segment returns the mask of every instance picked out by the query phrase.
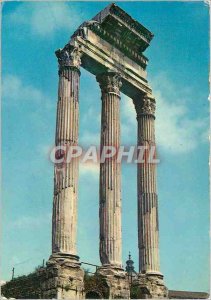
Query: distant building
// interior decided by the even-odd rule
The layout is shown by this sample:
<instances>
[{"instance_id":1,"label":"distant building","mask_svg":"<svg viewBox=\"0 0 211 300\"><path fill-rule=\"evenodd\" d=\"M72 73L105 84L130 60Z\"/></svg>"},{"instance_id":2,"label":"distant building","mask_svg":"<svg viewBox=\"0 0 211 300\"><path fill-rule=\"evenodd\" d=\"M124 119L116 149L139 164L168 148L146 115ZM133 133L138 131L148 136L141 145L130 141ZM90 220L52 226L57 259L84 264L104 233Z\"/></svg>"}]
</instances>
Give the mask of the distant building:
<instances>
[{"instance_id":1,"label":"distant building","mask_svg":"<svg viewBox=\"0 0 211 300\"><path fill-rule=\"evenodd\" d=\"M130 283L132 283L132 282L135 278L136 280L138 275L137 272L135 270L134 266L134 262L131 258L131 253L129 252L128 260L126 262L126 269L125 269L129 278Z\"/></svg>"}]
</instances>

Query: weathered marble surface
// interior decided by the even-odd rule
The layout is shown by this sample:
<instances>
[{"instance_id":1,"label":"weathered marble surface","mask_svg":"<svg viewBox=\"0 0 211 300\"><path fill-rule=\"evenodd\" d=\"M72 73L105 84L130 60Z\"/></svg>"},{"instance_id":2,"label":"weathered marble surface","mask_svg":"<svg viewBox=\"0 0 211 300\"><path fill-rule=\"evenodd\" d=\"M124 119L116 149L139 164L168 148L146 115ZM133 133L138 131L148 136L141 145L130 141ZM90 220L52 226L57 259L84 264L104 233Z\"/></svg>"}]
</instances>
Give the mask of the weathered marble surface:
<instances>
[{"instance_id":1,"label":"weathered marble surface","mask_svg":"<svg viewBox=\"0 0 211 300\"><path fill-rule=\"evenodd\" d=\"M74 159L67 163L65 159L63 163L55 165L54 172L54 194L52 224L52 255L47 263L45 274L45 279L42 286L44 298L69 299L84 299L84 272L80 267L79 258L77 254L76 244L77 240L77 213L78 191L78 179L79 159ZM80 52L77 46L73 42L73 45L68 45L63 49L56 52L59 64L59 82L55 145L68 147L74 146L78 146L79 108L79 87L80 73L79 69L81 61L80 58ZM65 157L61 150L59 159Z\"/></svg>"},{"instance_id":2,"label":"weathered marble surface","mask_svg":"<svg viewBox=\"0 0 211 300\"><path fill-rule=\"evenodd\" d=\"M158 298L162 299L164 298L168 298L168 290L165 285L163 279L163 275L153 274L139 274L138 279L133 282L133 286L138 288L138 298L142 299L151 298Z\"/></svg>"},{"instance_id":3,"label":"weathered marble surface","mask_svg":"<svg viewBox=\"0 0 211 300\"><path fill-rule=\"evenodd\" d=\"M137 281L137 285L139 284L142 291L145 286L147 292L154 298L160 298L167 297L168 293L163 281L163 276L160 272L159 251L159 231L158 208L157 183L156 163L150 163L146 155L144 162L137 165L138 207L138 235L139 257L139 280ZM133 99L137 115L138 134L137 145L146 147L149 150L145 152L148 156L151 147L156 147L155 136L155 98L151 95L147 94L139 98Z\"/></svg>"},{"instance_id":4,"label":"weathered marble surface","mask_svg":"<svg viewBox=\"0 0 211 300\"><path fill-rule=\"evenodd\" d=\"M100 165L100 205L99 210L100 232L100 260L103 265L113 265L118 267L122 267L122 243L121 220L121 164L117 163L116 157L111 159L107 159L102 163ZM97 77L101 89L102 95L101 130L101 149L105 146L112 146L116 148L120 147L120 92L121 80L119 75L114 72L107 72Z\"/></svg>"},{"instance_id":5,"label":"weathered marble surface","mask_svg":"<svg viewBox=\"0 0 211 300\"><path fill-rule=\"evenodd\" d=\"M113 299L117 298L124 299L130 299L130 289L128 277L126 273L123 269L119 268L112 268L109 266L102 266L97 270L97 274L101 275L105 280L108 286L109 294L109 299Z\"/></svg>"},{"instance_id":6,"label":"weathered marble surface","mask_svg":"<svg viewBox=\"0 0 211 300\"><path fill-rule=\"evenodd\" d=\"M84 271L80 268L80 264L73 260L71 255L70 257L67 256L53 255L49 260L47 264L47 268L45 270L45 279L42 284L43 296L44 299L53 299L51 298L60 299L85 299L84 286Z\"/></svg>"},{"instance_id":7,"label":"weathered marble surface","mask_svg":"<svg viewBox=\"0 0 211 300\"><path fill-rule=\"evenodd\" d=\"M52 229L52 253L66 253L76 255L77 253L76 246L77 224L77 212L78 190L78 177L79 161L75 159L70 162L71 163L56 164L54 170L54 197L53 206ZM79 69L80 65L80 56L77 47L70 45L62 50L58 50L56 54L58 58L59 66L59 81L58 96L57 113L56 130L55 145L69 147L78 145L79 110L79 93L80 73ZM63 157L61 152L61 158Z\"/></svg>"},{"instance_id":8,"label":"weathered marble surface","mask_svg":"<svg viewBox=\"0 0 211 300\"><path fill-rule=\"evenodd\" d=\"M143 273L150 272L160 272L158 239L159 235L158 214L158 204L156 174L156 163L149 163L147 155L144 163L139 163L137 167L138 169L137 183L138 189L138 231L139 253L139 271ZM134 99L134 102L137 114L138 134L137 145L146 147L147 149L145 153L149 153L150 147L155 147L155 128L154 124L155 118L155 99L148 94L140 99Z\"/></svg>"}]
</instances>

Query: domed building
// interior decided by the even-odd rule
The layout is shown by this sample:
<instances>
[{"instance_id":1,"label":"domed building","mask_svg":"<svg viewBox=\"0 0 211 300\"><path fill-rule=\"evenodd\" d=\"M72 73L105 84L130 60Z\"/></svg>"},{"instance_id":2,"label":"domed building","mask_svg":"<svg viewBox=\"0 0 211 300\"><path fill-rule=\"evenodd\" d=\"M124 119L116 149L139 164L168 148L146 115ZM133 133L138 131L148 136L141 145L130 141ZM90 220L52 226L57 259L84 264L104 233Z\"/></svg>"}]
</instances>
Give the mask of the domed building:
<instances>
[{"instance_id":1,"label":"domed building","mask_svg":"<svg viewBox=\"0 0 211 300\"><path fill-rule=\"evenodd\" d=\"M129 252L128 260L126 262L126 269L125 269L127 273L129 279L130 285L133 281L133 280L137 279L138 274L137 273L135 270L134 266L134 262L131 258L131 253Z\"/></svg>"}]
</instances>

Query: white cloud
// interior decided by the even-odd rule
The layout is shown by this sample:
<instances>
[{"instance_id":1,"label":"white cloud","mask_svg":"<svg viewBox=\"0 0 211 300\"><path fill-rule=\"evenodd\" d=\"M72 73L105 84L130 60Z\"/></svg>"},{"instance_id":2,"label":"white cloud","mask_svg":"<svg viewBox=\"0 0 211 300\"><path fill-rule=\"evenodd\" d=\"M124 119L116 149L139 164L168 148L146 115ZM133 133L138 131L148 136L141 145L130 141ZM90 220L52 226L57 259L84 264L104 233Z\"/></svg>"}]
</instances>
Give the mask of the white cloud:
<instances>
[{"instance_id":1,"label":"white cloud","mask_svg":"<svg viewBox=\"0 0 211 300\"><path fill-rule=\"evenodd\" d=\"M61 30L67 30L69 31L78 27L83 20L83 16L80 11L76 11L75 7L71 4L63 2L46 2L42 3L40 2L38 3L24 3L18 6L18 7L14 12L10 14L10 21L14 23L14 24L27 26L30 30L30 33L37 35L41 37L51 37L55 33Z\"/></svg>"},{"instance_id":2,"label":"white cloud","mask_svg":"<svg viewBox=\"0 0 211 300\"><path fill-rule=\"evenodd\" d=\"M82 176L91 176L92 178L97 180L99 177L99 164L95 163L80 163L79 168L79 174Z\"/></svg>"},{"instance_id":3,"label":"white cloud","mask_svg":"<svg viewBox=\"0 0 211 300\"><path fill-rule=\"evenodd\" d=\"M88 130L84 130L83 129L82 134L79 140L80 144L81 145L85 146L96 145L96 146L100 144L100 133L98 133L92 132Z\"/></svg>"},{"instance_id":4,"label":"white cloud","mask_svg":"<svg viewBox=\"0 0 211 300\"><path fill-rule=\"evenodd\" d=\"M30 113L32 120L34 115L39 118L43 114L44 114L48 111L53 109L54 107L52 100L38 88L31 85L27 83L21 78L13 74L8 74L3 77L2 88L2 99L3 105L11 106L15 105L18 106L22 105L26 106L26 105L30 107Z\"/></svg>"},{"instance_id":5,"label":"white cloud","mask_svg":"<svg viewBox=\"0 0 211 300\"><path fill-rule=\"evenodd\" d=\"M46 144L38 144L37 147L37 151L39 155L50 157L50 154L54 147L53 142L52 145Z\"/></svg>"},{"instance_id":6,"label":"white cloud","mask_svg":"<svg viewBox=\"0 0 211 300\"><path fill-rule=\"evenodd\" d=\"M126 96L125 95L122 97L121 106L121 136L122 136L121 140L121 144L129 144L127 145L133 144L131 145L136 144L137 138L137 124L135 108L132 100Z\"/></svg>"},{"instance_id":7,"label":"white cloud","mask_svg":"<svg viewBox=\"0 0 211 300\"><path fill-rule=\"evenodd\" d=\"M169 81L163 73L152 80L153 92L157 102L156 121L156 135L157 145L161 148L174 154L187 153L195 149L208 138L208 119L206 118L201 119L199 116L192 117L190 113L190 108L189 97L193 102L195 97L191 93L191 89L183 89L178 92L173 83ZM122 130L124 143L134 143L137 135L137 127L136 114L132 100L125 96L122 98Z\"/></svg>"},{"instance_id":8,"label":"white cloud","mask_svg":"<svg viewBox=\"0 0 211 300\"><path fill-rule=\"evenodd\" d=\"M10 226L13 228L19 229L30 228L37 228L41 227L45 224L49 224L51 219L51 214L45 214L45 215L27 216L23 216L16 220L10 221Z\"/></svg>"},{"instance_id":9,"label":"white cloud","mask_svg":"<svg viewBox=\"0 0 211 300\"><path fill-rule=\"evenodd\" d=\"M93 105L87 109L86 113L81 114L81 119L80 124L83 129L79 137L79 141L80 145L85 146L96 145L96 146L100 144L100 131L101 113L100 113L97 111L95 106ZM92 124L92 128L91 129L90 124ZM84 127L85 128L87 129L84 130ZM94 115L94 119L93 117Z\"/></svg>"},{"instance_id":10,"label":"white cloud","mask_svg":"<svg viewBox=\"0 0 211 300\"><path fill-rule=\"evenodd\" d=\"M9 116L12 121L11 123L7 120L4 124L4 129L9 123L12 129L12 136L16 135L18 143L15 147L19 147L17 151L21 151L23 145L27 144L32 146L27 148L28 154L31 163L37 164L37 159L44 157L50 165L49 154L53 144L53 131L49 132L49 126L55 127L55 120L53 125L49 125L49 122L55 114L56 106L56 99L54 103L48 95L44 94L41 90L34 86L26 83L23 79L12 74L4 76L2 86L2 97L3 111L5 116ZM29 136L31 131L32 133L40 137L32 141L31 145L29 140L25 141L22 134L23 129L27 131L27 136ZM30 155L34 156L33 161L30 156ZM17 121L20 127L16 126ZM32 169L36 168L34 165Z\"/></svg>"},{"instance_id":11,"label":"white cloud","mask_svg":"<svg viewBox=\"0 0 211 300\"><path fill-rule=\"evenodd\" d=\"M8 103L8 100L15 104L17 104L16 100L20 99L25 100L29 102L34 101L38 103L44 99L44 96L42 92L38 89L30 85L26 85L20 78L14 75L11 74L4 76L3 81L2 90L3 92L2 97L3 95L3 100L6 99L5 103Z\"/></svg>"},{"instance_id":12,"label":"white cloud","mask_svg":"<svg viewBox=\"0 0 211 300\"><path fill-rule=\"evenodd\" d=\"M85 125L91 121L93 121L93 116L95 117L94 120L94 124L100 128L101 117L101 113L100 113L96 110L96 106L94 105L90 107L89 107L86 112L82 116L81 122L85 124Z\"/></svg>"},{"instance_id":13,"label":"white cloud","mask_svg":"<svg viewBox=\"0 0 211 300\"><path fill-rule=\"evenodd\" d=\"M189 111L186 105L182 104L172 103L168 103L159 91L154 93L158 104L157 109L156 133L157 137L158 145L174 153L183 153L191 151L195 149L203 140L202 136L206 127L206 120L202 120L198 118L191 119L188 115Z\"/></svg>"},{"instance_id":14,"label":"white cloud","mask_svg":"<svg viewBox=\"0 0 211 300\"><path fill-rule=\"evenodd\" d=\"M201 112L197 115L193 114L192 109L194 103L199 100L197 95L194 94L193 90L189 87L181 87L178 89L169 79L165 73L161 73L152 80L152 84L157 105L156 133L158 144L162 148L173 153L187 153L194 150L202 143L205 141L205 134L208 130L208 116L201 118Z\"/></svg>"}]
</instances>

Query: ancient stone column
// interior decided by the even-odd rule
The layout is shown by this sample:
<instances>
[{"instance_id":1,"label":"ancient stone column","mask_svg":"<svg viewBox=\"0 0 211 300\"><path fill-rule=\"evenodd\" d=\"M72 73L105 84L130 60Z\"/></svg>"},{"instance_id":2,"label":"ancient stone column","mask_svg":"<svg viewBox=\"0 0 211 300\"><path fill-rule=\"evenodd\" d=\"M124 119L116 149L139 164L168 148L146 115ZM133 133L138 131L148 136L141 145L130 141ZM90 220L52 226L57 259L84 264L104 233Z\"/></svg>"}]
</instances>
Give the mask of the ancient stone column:
<instances>
[{"instance_id":1,"label":"ancient stone column","mask_svg":"<svg viewBox=\"0 0 211 300\"><path fill-rule=\"evenodd\" d=\"M78 130L79 108L79 83L80 73L79 69L80 63L80 52L78 47L73 44L68 44L61 50L56 51L59 64L59 81L57 110L56 133L55 143L57 148L56 155L57 162L54 169L54 194L52 224L52 253L46 267L46 278L42 281L43 298L48 299L54 298L59 299L82 299L85 297L84 292L84 272L80 267L79 257L77 255L76 245L77 223L78 176L79 160L73 159L67 162L67 153L70 147L78 145Z\"/></svg>"},{"instance_id":2,"label":"ancient stone column","mask_svg":"<svg viewBox=\"0 0 211 300\"><path fill-rule=\"evenodd\" d=\"M155 121L155 98L148 94L134 100L134 102L137 114L138 130L138 151L140 162L138 163L137 174L138 202L138 234L139 256L139 271L141 275L146 273L146 276L140 276L142 284L145 281L145 285L148 289L150 294L154 297L166 297L166 289L162 283L163 276L160 272L159 253L159 234L158 211L158 198L157 193L156 172L155 129L154 123ZM143 160L141 157L141 152L144 151ZM155 283L159 281L162 288ZM143 147L142 150L139 147ZM153 288L152 285L156 285Z\"/></svg>"},{"instance_id":3,"label":"ancient stone column","mask_svg":"<svg viewBox=\"0 0 211 300\"><path fill-rule=\"evenodd\" d=\"M102 265L110 265L118 267L122 267L122 257L121 259L122 251L121 220L121 165L117 161L116 157L107 159L100 164L100 257ZM117 151L120 145L120 91L121 83L120 76L113 72L108 72L97 77L101 89L102 95L101 130L101 151L103 151L103 147L108 146L113 146Z\"/></svg>"},{"instance_id":4,"label":"ancient stone column","mask_svg":"<svg viewBox=\"0 0 211 300\"><path fill-rule=\"evenodd\" d=\"M74 159L70 162L66 164L66 155L61 149L61 153L58 149L57 154L62 161L63 157L65 162L55 165L53 214L52 223L53 232L52 235L52 253L63 253L75 256L77 254L76 247L77 219L77 208L78 186L78 160ZM58 58L59 66L59 78L58 99L57 110L56 133L55 142L56 146L64 146L67 152L70 146L78 146L78 130L79 108L79 85L80 73L79 69L80 65L80 56L77 48L74 48L71 44L62 50L58 50L56 54Z\"/></svg>"},{"instance_id":5,"label":"ancient stone column","mask_svg":"<svg viewBox=\"0 0 211 300\"><path fill-rule=\"evenodd\" d=\"M98 269L98 273L105 277L109 288L109 298L113 299L117 297L125 298L129 298L129 285L127 281L126 275L122 268L122 243L121 220L121 164L117 162L117 157L116 157L106 159L100 163L100 206L99 210L100 228L100 259L103 266ZM110 71L108 72L97 76L97 81L99 82L102 94L101 129L101 160L103 157L102 153L105 153L105 146L113 146L116 151L118 151L120 144L120 92L121 82L120 77L117 73Z\"/></svg>"},{"instance_id":6,"label":"ancient stone column","mask_svg":"<svg viewBox=\"0 0 211 300\"><path fill-rule=\"evenodd\" d=\"M138 146L143 146L145 150L144 155L144 162L138 163L138 229L139 255L139 271L143 273L150 272L159 272L160 268L159 263L158 230L158 210L157 197L156 174L156 166L154 163L150 163L148 157L149 151L153 150L153 145L155 148L155 132L154 128L155 112L155 102L154 98L148 95L139 101L135 101L135 106L137 114L138 128Z\"/></svg>"}]
</instances>

